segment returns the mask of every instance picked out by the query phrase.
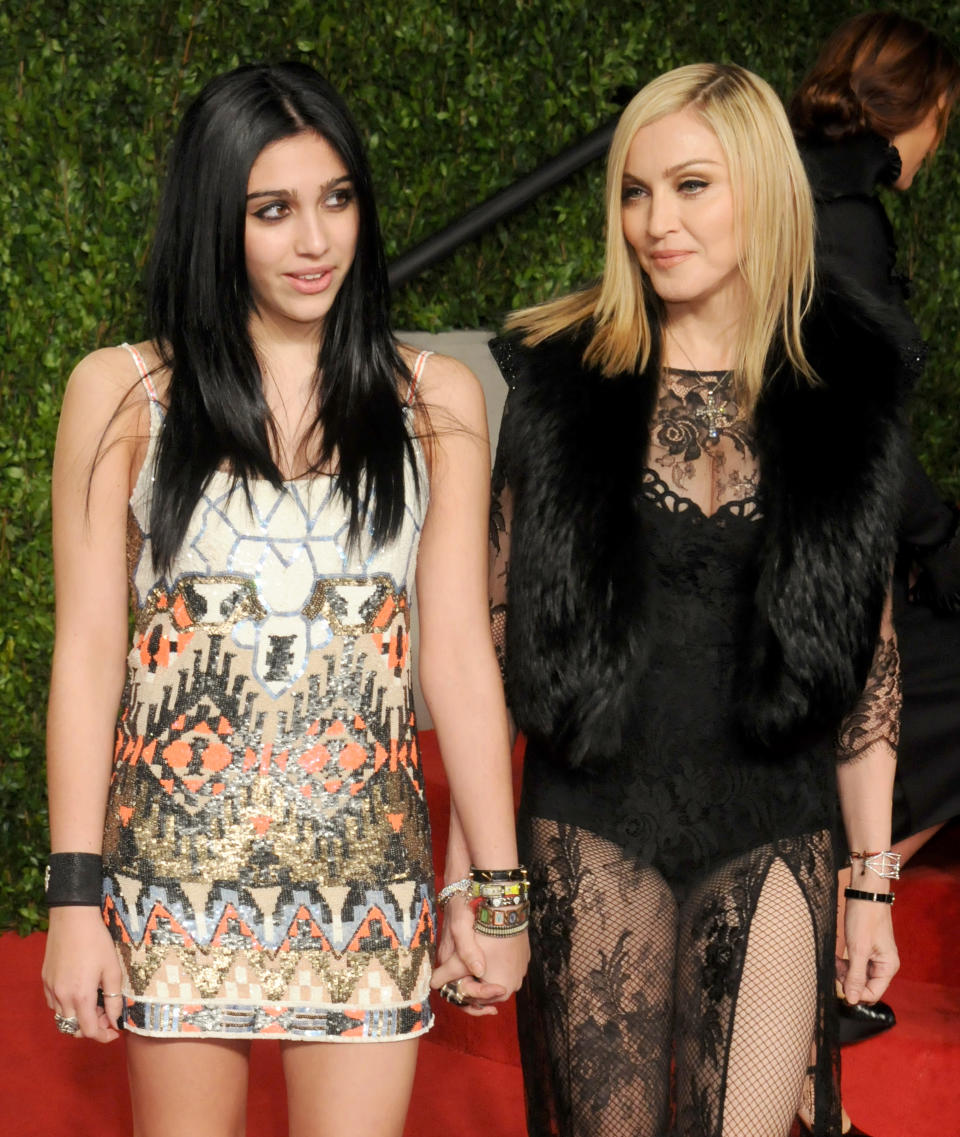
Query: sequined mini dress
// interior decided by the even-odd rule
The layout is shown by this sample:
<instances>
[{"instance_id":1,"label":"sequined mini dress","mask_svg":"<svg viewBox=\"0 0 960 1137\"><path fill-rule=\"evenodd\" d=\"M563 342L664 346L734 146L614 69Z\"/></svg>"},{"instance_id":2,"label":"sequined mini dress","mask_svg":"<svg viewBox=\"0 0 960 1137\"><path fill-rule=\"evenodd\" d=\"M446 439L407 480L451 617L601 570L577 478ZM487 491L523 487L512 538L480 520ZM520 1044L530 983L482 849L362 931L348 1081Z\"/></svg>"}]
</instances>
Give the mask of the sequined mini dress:
<instances>
[{"instance_id":1,"label":"sequined mini dress","mask_svg":"<svg viewBox=\"0 0 960 1137\"><path fill-rule=\"evenodd\" d=\"M265 480L250 480L250 501L228 474L216 472L202 495L169 574L154 570L149 527L155 448L164 414L141 358L131 349L150 399L151 442L130 502L127 549L135 628L118 722L103 845L103 914L123 966L124 1028L160 1037L281 1038L360 1042L408 1038L430 1029L429 981L435 932L432 856L411 689L408 605L428 492L422 452L414 441L420 479L407 466L404 521L398 535L382 547L347 545L348 512L332 477L297 478L278 489ZM421 354L413 371L417 380L429 353Z\"/></svg>"}]
</instances>

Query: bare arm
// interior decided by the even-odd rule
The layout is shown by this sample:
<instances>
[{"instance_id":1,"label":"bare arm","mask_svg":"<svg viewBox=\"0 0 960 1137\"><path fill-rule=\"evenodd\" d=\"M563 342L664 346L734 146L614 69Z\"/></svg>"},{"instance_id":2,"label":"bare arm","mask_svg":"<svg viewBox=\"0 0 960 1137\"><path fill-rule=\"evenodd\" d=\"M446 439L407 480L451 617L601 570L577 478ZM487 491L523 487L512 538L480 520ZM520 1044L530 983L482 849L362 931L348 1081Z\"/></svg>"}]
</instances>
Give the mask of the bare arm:
<instances>
[{"instance_id":1,"label":"bare arm","mask_svg":"<svg viewBox=\"0 0 960 1137\"><path fill-rule=\"evenodd\" d=\"M499 469L495 473L490 513L488 590L490 627L499 668L504 675L506 663L507 586L512 518L512 495ZM461 897L454 897L448 903L443 923L439 955L442 962L452 958L461 961L473 975L482 974L484 969L483 952L484 946L473 932L473 912ZM446 863L444 876L447 883L463 878L469 868L470 860L463 829L455 808L451 807ZM517 730L508 708L508 726L511 749L516 738ZM475 1008L468 1013L482 1013Z\"/></svg>"},{"instance_id":2,"label":"bare arm","mask_svg":"<svg viewBox=\"0 0 960 1137\"><path fill-rule=\"evenodd\" d=\"M142 400L128 398L134 374L125 351L109 349L90 355L76 368L66 388L53 467L53 539L56 604L55 638L47 722L47 767L52 851L100 853L114 742L114 729L124 678L127 631L126 534L127 504L137 461L142 457L145 411ZM120 1010L120 999L108 1000L108 1014L96 1012L97 988L116 993L121 979L113 945L96 906L52 908L43 977L48 1005L80 1020L82 1034L106 1042L118 1036L112 1025Z\"/></svg>"},{"instance_id":3,"label":"bare arm","mask_svg":"<svg viewBox=\"0 0 960 1137\"><path fill-rule=\"evenodd\" d=\"M431 449L430 504L421 539L417 573L418 604L420 615L420 681L434 721L451 791L452 805L463 831L458 858L468 853L469 862L486 869L512 868L517 862L508 721L499 671L490 634L487 592L487 546L490 465L484 401L478 381L466 368L452 360L434 358L424 372L421 391L437 433ZM512 992L520 983L528 954L526 935L484 943L487 978Z\"/></svg>"},{"instance_id":4,"label":"bare arm","mask_svg":"<svg viewBox=\"0 0 960 1137\"><path fill-rule=\"evenodd\" d=\"M899 658L891 612L891 599L888 594L870 676L860 702L842 725L839 742L838 791L850 851L875 852L890 849L893 780L895 773L901 699ZM899 966L889 905L870 900L848 900L844 917L849 961L837 961L845 996L850 1003L879 1000ZM889 893L891 883L865 868L862 861L853 860L852 888L871 893Z\"/></svg>"}]
</instances>

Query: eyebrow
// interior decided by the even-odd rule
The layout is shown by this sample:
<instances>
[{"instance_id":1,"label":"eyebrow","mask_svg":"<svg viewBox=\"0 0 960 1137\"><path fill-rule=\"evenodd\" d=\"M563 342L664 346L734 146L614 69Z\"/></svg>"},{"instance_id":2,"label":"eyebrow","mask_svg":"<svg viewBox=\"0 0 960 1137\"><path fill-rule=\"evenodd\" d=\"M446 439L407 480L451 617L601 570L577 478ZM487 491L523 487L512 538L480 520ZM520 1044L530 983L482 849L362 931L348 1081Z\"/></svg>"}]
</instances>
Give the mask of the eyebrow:
<instances>
[{"instance_id":1,"label":"eyebrow","mask_svg":"<svg viewBox=\"0 0 960 1137\"><path fill-rule=\"evenodd\" d=\"M246 202L261 198L282 198L297 199L298 195L295 190L287 189L268 189L246 194ZM331 179L319 187L321 196L340 184L352 181L352 177L348 174Z\"/></svg>"},{"instance_id":2,"label":"eyebrow","mask_svg":"<svg viewBox=\"0 0 960 1137\"><path fill-rule=\"evenodd\" d=\"M691 158L683 161L670 167L663 172L663 177L670 177L682 170L689 167L705 165L721 165L720 161L704 158ZM641 180L625 169L623 179L639 183Z\"/></svg>"}]
</instances>

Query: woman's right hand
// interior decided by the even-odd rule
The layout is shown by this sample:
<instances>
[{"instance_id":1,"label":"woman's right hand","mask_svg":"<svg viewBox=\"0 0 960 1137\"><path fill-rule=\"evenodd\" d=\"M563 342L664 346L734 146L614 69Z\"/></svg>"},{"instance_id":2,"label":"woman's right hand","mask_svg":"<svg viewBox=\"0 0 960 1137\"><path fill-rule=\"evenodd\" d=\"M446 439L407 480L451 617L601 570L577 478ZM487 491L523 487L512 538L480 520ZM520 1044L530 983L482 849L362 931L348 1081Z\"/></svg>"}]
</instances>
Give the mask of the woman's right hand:
<instances>
[{"instance_id":1,"label":"woman's right hand","mask_svg":"<svg viewBox=\"0 0 960 1137\"><path fill-rule=\"evenodd\" d=\"M891 906L873 901L857 899L847 899L844 917L847 959L837 959L837 976L843 986L843 996L850 1005L861 1003L872 1004L882 998L891 980L899 968L899 958L893 933Z\"/></svg>"},{"instance_id":2,"label":"woman's right hand","mask_svg":"<svg viewBox=\"0 0 960 1137\"><path fill-rule=\"evenodd\" d=\"M104 1044L120 1037L116 1025L122 1013L123 1001L119 995L122 975L114 944L103 922L99 908L92 906L66 906L51 909L42 978L46 1002L51 1010L67 1018L77 1018L80 1027L78 1037L92 1038ZM104 1006L98 1006L98 990L111 995L104 998Z\"/></svg>"}]
</instances>

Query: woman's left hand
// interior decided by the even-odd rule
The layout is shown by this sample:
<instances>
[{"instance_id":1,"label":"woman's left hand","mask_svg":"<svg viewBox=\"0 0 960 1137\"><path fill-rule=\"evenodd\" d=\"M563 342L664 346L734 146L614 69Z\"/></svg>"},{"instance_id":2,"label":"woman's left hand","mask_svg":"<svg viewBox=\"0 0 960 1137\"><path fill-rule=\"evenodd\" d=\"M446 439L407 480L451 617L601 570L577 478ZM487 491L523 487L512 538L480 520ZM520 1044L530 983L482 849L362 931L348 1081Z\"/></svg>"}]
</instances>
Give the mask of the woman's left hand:
<instances>
[{"instance_id":1,"label":"woman's left hand","mask_svg":"<svg viewBox=\"0 0 960 1137\"><path fill-rule=\"evenodd\" d=\"M848 959L837 959L837 976L843 987L844 998L851 1006L861 1002L870 1004L880 999L899 968L899 958L893 933L891 905L872 901L848 899L845 908L845 930Z\"/></svg>"}]
</instances>

